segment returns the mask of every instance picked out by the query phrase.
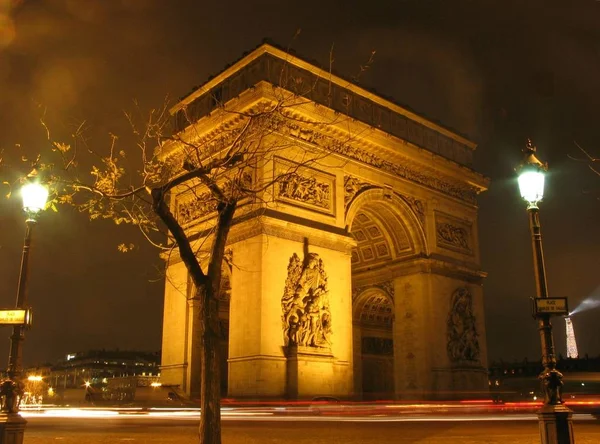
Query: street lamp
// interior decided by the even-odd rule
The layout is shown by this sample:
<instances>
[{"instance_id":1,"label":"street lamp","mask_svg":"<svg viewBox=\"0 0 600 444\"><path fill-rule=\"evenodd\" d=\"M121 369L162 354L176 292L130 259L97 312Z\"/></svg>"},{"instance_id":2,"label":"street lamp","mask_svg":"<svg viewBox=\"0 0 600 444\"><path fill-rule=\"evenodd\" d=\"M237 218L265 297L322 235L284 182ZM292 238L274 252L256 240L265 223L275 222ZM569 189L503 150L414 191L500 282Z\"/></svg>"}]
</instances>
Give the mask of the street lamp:
<instances>
[{"instance_id":1,"label":"street lamp","mask_svg":"<svg viewBox=\"0 0 600 444\"><path fill-rule=\"evenodd\" d=\"M11 339L7 374L9 379L4 381L0 385L0 394L2 398L0 417L0 444L9 443L19 444L23 442L23 438L26 421L18 414L20 399L23 391L22 374L22 343L24 339L25 324L14 324ZM27 215L25 235L15 309L22 310L27 308L27 285L28 263L32 229L40 212L44 209L48 196L48 189L38 182L32 182L22 187L21 192L23 203L23 208Z\"/></svg>"},{"instance_id":2,"label":"street lamp","mask_svg":"<svg viewBox=\"0 0 600 444\"><path fill-rule=\"evenodd\" d=\"M541 343L543 372L538 377L543 383L545 394L544 404L538 413L541 440L542 444L574 444L572 421L572 413L564 404L562 398L562 375L556 368L556 357L549 313L536 314ZM547 164L541 162L536 156L536 148L529 139L523 151L524 159L517 169L519 186L521 195L528 205L527 210L529 214L533 253L534 270L537 298L542 299L548 299L546 275L543 254L538 204L543 198L545 175L547 171Z\"/></svg>"}]
</instances>

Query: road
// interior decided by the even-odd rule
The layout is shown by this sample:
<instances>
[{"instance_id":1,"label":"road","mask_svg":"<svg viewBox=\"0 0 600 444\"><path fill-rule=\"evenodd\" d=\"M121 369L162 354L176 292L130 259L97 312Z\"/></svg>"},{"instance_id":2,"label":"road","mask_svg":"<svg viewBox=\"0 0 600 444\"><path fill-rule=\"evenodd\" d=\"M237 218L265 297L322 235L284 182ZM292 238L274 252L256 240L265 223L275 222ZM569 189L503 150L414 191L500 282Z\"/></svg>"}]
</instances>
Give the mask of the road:
<instances>
[{"instance_id":1,"label":"road","mask_svg":"<svg viewBox=\"0 0 600 444\"><path fill-rule=\"evenodd\" d=\"M537 417L531 414L499 415L436 415L426 414L389 417L355 417L275 416L243 413L224 416L223 427L223 444L276 444L293 442L299 444L399 444L407 443L434 444L440 443L485 444L539 444ZM56 417L41 415L27 415L28 424L24 444L98 444L121 443L144 444L197 444L196 432L198 421L197 415L186 416L134 414L109 416L93 415L89 417ZM588 415L575 415L574 429L577 444L596 444L600 442L600 420Z\"/></svg>"}]
</instances>

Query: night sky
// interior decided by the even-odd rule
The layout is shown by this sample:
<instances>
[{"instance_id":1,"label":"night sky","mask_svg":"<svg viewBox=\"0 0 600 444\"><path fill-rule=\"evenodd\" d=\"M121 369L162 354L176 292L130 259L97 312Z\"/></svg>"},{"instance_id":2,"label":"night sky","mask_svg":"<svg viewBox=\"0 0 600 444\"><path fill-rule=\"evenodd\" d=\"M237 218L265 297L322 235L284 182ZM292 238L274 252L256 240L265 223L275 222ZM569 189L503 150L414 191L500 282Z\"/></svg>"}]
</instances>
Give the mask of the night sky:
<instances>
[{"instance_id":1,"label":"night sky","mask_svg":"<svg viewBox=\"0 0 600 444\"><path fill-rule=\"evenodd\" d=\"M108 132L119 134L127 130L122 110L131 110L135 99L144 108L161 106L165 97L179 98L268 37L327 68L332 46L335 71L352 79L375 49L375 60L358 82L429 118L443 123L477 142L476 169L491 178L490 190L480 195L480 233L482 268L489 273L484 285L488 351L491 360L538 359L540 354L539 338L530 311L529 298L535 291L527 213L519 195L513 171L527 136L534 140L540 157L551 165L546 197L540 207L550 296L568 296L571 309L590 296L600 297L599 247L600 243L600 178L567 155L579 155L573 140L600 156L600 1L447 1L421 0L288 2L284 1L102 0L0 0L0 150L13 151L17 142L27 154L46 143L39 121L40 103L67 130L85 119L91 144L97 148L108 145ZM159 350L161 334L163 285L159 255L131 228L90 221L64 207L57 213L47 212L35 228L30 271L29 301L34 310L35 326L27 335L24 351L26 365L55 360L70 352L102 348ZM24 227L19 198L0 199L0 307L14 306ZM599 308L578 313L573 319L581 355L600 356ZM564 320L554 320L557 349L565 355ZM8 352L9 327L0 327L0 367ZM118 243L133 241L139 247L125 255L117 252Z\"/></svg>"}]
</instances>

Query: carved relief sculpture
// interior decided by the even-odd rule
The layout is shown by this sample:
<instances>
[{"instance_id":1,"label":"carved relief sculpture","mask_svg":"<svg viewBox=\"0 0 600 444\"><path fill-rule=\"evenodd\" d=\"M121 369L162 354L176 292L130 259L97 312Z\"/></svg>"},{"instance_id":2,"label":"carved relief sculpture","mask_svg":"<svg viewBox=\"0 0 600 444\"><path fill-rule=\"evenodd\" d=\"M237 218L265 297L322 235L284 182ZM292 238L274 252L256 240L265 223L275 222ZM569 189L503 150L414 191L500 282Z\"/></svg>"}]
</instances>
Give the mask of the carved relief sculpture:
<instances>
[{"instance_id":1,"label":"carved relief sculpture","mask_svg":"<svg viewBox=\"0 0 600 444\"><path fill-rule=\"evenodd\" d=\"M451 362L461 362L468 361L477 362L479 359L480 351L476 326L476 320L473 314L473 298L468 288L462 287L454 291L451 298L450 310L447 322L447 350L448 356Z\"/></svg>"},{"instance_id":2,"label":"carved relief sculpture","mask_svg":"<svg viewBox=\"0 0 600 444\"><path fill-rule=\"evenodd\" d=\"M285 346L301 346L323 348L329 348L331 344L331 315L329 305L329 299L326 274L324 270L323 262L316 253L309 253L303 262L295 252L290 259L288 267L288 274L282 299L284 340Z\"/></svg>"},{"instance_id":3,"label":"carved relief sculpture","mask_svg":"<svg viewBox=\"0 0 600 444\"><path fill-rule=\"evenodd\" d=\"M194 194L192 198L185 199L177 203L176 214L178 222L182 225L204 218L217 210L217 201L214 196L210 191ZM244 171L239 178L232 180L227 180L223 186L223 191L225 195L230 194L234 186L250 188L253 182L253 178L250 172Z\"/></svg>"},{"instance_id":4,"label":"carved relief sculpture","mask_svg":"<svg viewBox=\"0 0 600 444\"><path fill-rule=\"evenodd\" d=\"M278 197L281 197L305 203L330 210L330 201L331 194L330 185L326 183L318 181L313 177L305 177L295 173L291 173L280 181L279 188Z\"/></svg>"},{"instance_id":5,"label":"carved relief sculpture","mask_svg":"<svg viewBox=\"0 0 600 444\"><path fill-rule=\"evenodd\" d=\"M359 178L351 176L344 176L344 204L346 208L351 201L352 201L358 192L367 187L373 186L367 182L362 182Z\"/></svg>"},{"instance_id":6,"label":"carved relief sculpture","mask_svg":"<svg viewBox=\"0 0 600 444\"><path fill-rule=\"evenodd\" d=\"M217 203L210 192L206 192L196 196L192 199L184 203L179 204L177 208L177 218L180 224L184 225L188 223L202 218L215 211L216 211Z\"/></svg>"},{"instance_id":7,"label":"carved relief sculpture","mask_svg":"<svg viewBox=\"0 0 600 444\"><path fill-rule=\"evenodd\" d=\"M468 233L466 229L461 227L455 226L451 224L447 223L443 223L437 225L437 235L439 243L445 243L466 250L470 250L468 238Z\"/></svg>"}]
</instances>

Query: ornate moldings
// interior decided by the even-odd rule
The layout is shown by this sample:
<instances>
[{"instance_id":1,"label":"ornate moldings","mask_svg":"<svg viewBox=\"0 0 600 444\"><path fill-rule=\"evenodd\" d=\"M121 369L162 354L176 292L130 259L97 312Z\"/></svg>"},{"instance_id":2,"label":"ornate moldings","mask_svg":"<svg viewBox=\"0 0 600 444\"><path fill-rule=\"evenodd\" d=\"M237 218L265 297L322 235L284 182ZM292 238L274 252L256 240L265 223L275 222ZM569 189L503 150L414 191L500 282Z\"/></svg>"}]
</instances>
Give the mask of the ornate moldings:
<instances>
[{"instance_id":1,"label":"ornate moldings","mask_svg":"<svg viewBox=\"0 0 600 444\"><path fill-rule=\"evenodd\" d=\"M204 218L216 211L217 206L217 202L214 198L211 192L207 191L208 192L201 193L186 201L181 202L177 202L176 215L177 220L181 225L185 225L193 221L199 220Z\"/></svg>"},{"instance_id":2,"label":"ornate moldings","mask_svg":"<svg viewBox=\"0 0 600 444\"><path fill-rule=\"evenodd\" d=\"M357 194L366 189L375 187L380 188L373 184L362 180L354 176L346 175L344 178L344 204L347 211L349 204L353 201ZM406 202L417 218L424 230L426 214L424 202L414 197L399 193L395 193L405 202Z\"/></svg>"},{"instance_id":3,"label":"ornate moldings","mask_svg":"<svg viewBox=\"0 0 600 444\"><path fill-rule=\"evenodd\" d=\"M425 204L420 200L411 196L400 194L400 197L408 204L415 215L419 221L423 230L425 227L426 213L425 208Z\"/></svg>"},{"instance_id":4,"label":"ornate moldings","mask_svg":"<svg viewBox=\"0 0 600 444\"><path fill-rule=\"evenodd\" d=\"M374 167L402 178L438 191L471 204L475 204L478 188L455 181L447 176L442 175L436 170L397 155L381 157L377 153L381 148L365 141L354 140L346 134L328 125L312 122L289 109L284 109L282 117L269 122L269 130L319 146L326 150ZM235 118L225 124L200 137L188 142L203 147L202 152L207 158L226 148L235 141L243 129L244 119L240 118ZM268 106L270 102L262 99L252 110ZM178 157L178 161L182 162L189 157L182 152Z\"/></svg>"},{"instance_id":5,"label":"ornate moldings","mask_svg":"<svg viewBox=\"0 0 600 444\"><path fill-rule=\"evenodd\" d=\"M468 239L469 235L468 231L462 227L456 226L449 223L441 223L436 226L438 243L443 244L447 244L462 249L466 250L470 250L469 241Z\"/></svg>"},{"instance_id":6,"label":"ornate moldings","mask_svg":"<svg viewBox=\"0 0 600 444\"><path fill-rule=\"evenodd\" d=\"M180 225L186 225L192 222L206 218L216 212L218 203L213 194L209 191L197 192L198 186L192 190L183 193L177 197L175 215ZM241 185L246 188L250 188L253 182L253 178L251 172L244 172L241 176ZM232 180L227 180L222 187L222 191L226 196L232 193L236 181Z\"/></svg>"},{"instance_id":7,"label":"ornate moldings","mask_svg":"<svg viewBox=\"0 0 600 444\"><path fill-rule=\"evenodd\" d=\"M439 247L456 251L465 254L473 254L472 239L472 225L469 223L440 213L436 213L436 242Z\"/></svg>"},{"instance_id":8,"label":"ornate moldings","mask_svg":"<svg viewBox=\"0 0 600 444\"><path fill-rule=\"evenodd\" d=\"M373 185L358 178L353 176L344 176L344 204L346 209L356 195L362 190Z\"/></svg>"},{"instance_id":9,"label":"ornate moldings","mask_svg":"<svg viewBox=\"0 0 600 444\"><path fill-rule=\"evenodd\" d=\"M392 160L385 160L376 154L376 148L373 146L369 147L369 151L339 140L333 137L326 136L322 138L320 142L327 150L352 159L375 167L399 177L439 191L473 205L476 201L477 190L473 187L450 182L439 174L436 170L412 162L405 158L400 158Z\"/></svg>"},{"instance_id":10,"label":"ornate moldings","mask_svg":"<svg viewBox=\"0 0 600 444\"><path fill-rule=\"evenodd\" d=\"M308 253L303 262L295 252L290 259L288 266L288 274L285 285L284 294L281 301L283 313L282 319L283 323L284 342L285 346L299 346L321 348L329 348L331 344L331 315L329 305L329 296L326 275L323 262L316 253Z\"/></svg>"},{"instance_id":11,"label":"ornate moldings","mask_svg":"<svg viewBox=\"0 0 600 444\"><path fill-rule=\"evenodd\" d=\"M331 210L331 187L328 183L320 182L314 177L306 177L296 173L292 173L279 181L278 194L278 198L285 200L294 200L327 210Z\"/></svg>"},{"instance_id":12,"label":"ornate moldings","mask_svg":"<svg viewBox=\"0 0 600 444\"><path fill-rule=\"evenodd\" d=\"M351 118L356 119L396 137L400 138L464 165L471 165L473 156L471 147L437 127L427 124L420 119L415 120L385 104L375 102L351 85L337 83L328 77L326 81L310 68L302 68L294 63L289 63L287 55L283 61L281 54L272 54L268 48L252 62L241 67L234 73L215 84L204 85L201 93L195 92L187 101L187 106L175 113L176 128L182 129L188 126L190 121L195 121L209 114L231 100L237 97L244 91L264 81L288 90Z\"/></svg>"},{"instance_id":13,"label":"ornate moldings","mask_svg":"<svg viewBox=\"0 0 600 444\"><path fill-rule=\"evenodd\" d=\"M372 285L363 286L359 287L354 287L352 290L352 298L353 304L361 294L365 291L372 288L376 288L381 290L385 292L390 298L393 303L395 292L393 280L389 280Z\"/></svg>"},{"instance_id":14,"label":"ornate moldings","mask_svg":"<svg viewBox=\"0 0 600 444\"><path fill-rule=\"evenodd\" d=\"M275 175L280 178L275 185L275 196L277 200L292 204L301 206L314 211L324 212L331 215L335 215L335 176L322 172L312 168L304 167L276 158L275 161Z\"/></svg>"},{"instance_id":15,"label":"ornate moldings","mask_svg":"<svg viewBox=\"0 0 600 444\"><path fill-rule=\"evenodd\" d=\"M476 321L473 311L473 298L468 288L461 287L453 292L450 304L450 309L447 321L447 353L450 361L454 363L467 361L478 362L480 355L480 350L476 325Z\"/></svg>"}]
</instances>

